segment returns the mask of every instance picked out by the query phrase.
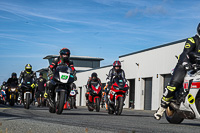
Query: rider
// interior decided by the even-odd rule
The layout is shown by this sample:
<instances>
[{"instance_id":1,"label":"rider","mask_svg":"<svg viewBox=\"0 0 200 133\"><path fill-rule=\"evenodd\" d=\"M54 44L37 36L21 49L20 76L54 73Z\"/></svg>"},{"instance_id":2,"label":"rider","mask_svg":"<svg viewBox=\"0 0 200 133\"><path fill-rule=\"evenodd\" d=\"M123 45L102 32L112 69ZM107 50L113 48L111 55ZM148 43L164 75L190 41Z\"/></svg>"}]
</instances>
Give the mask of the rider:
<instances>
[{"instance_id":1,"label":"rider","mask_svg":"<svg viewBox=\"0 0 200 133\"><path fill-rule=\"evenodd\" d=\"M76 85L77 84L73 83L73 89L76 93L76 94L74 98L75 99L74 108L77 109L76 102L76 96L78 93L78 89L77 91Z\"/></svg>"},{"instance_id":2,"label":"rider","mask_svg":"<svg viewBox=\"0 0 200 133\"><path fill-rule=\"evenodd\" d=\"M191 53L200 54L200 22L197 28L197 34L194 36L190 38L188 38L185 44L184 49L182 53L179 58L178 62L174 70L173 76L172 77L168 86L166 86L165 91L163 94L163 97L162 97L160 106L154 115L155 119L160 120L164 112L169 105L169 101L174 97L175 91L176 90L180 88L182 86L186 72L192 68L192 64L196 64L190 55ZM181 101L177 101L178 102L174 105L180 106L179 105ZM184 94L183 96L180 97L184 97Z\"/></svg>"},{"instance_id":3,"label":"rider","mask_svg":"<svg viewBox=\"0 0 200 133\"><path fill-rule=\"evenodd\" d=\"M124 72L122 68L121 70L121 62L116 60L115 62L114 60L113 67L109 72L109 74L107 78L107 89L106 94L108 94L110 90L113 83L113 79L117 76L119 76L123 79L126 84L127 82L127 81L125 77L125 72Z\"/></svg>"},{"instance_id":4,"label":"rider","mask_svg":"<svg viewBox=\"0 0 200 133\"><path fill-rule=\"evenodd\" d=\"M18 83L17 75L14 71L11 75L11 79L10 77L7 81L7 86L14 85L16 85L17 87ZM9 94L10 96L8 89L6 89L7 100L9 100ZM18 93L17 96L18 98ZM16 99L17 101L17 98Z\"/></svg>"},{"instance_id":5,"label":"rider","mask_svg":"<svg viewBox=\"0 0 200 133\"><path fill-rule=\"evenodd\" d=\"M48 76L50 80L48 80L46 86L47 84L47 88L49 92L49 93L48 97L49 95L50 106L52 106L53 108L54 104L54 93L55 85L53 85L51 81L53 77L53 72L56 68L58 66L62 64L64 64L71 68L73 72L74 78L76 81L77 79L76 75L76 71L75 69L72 61L70 61L70 50L66 48L64 48L60 50L60 56L57 58L55 58L49 67L49 71L48 74L49 72ZM70 90L71 90L73 84L72 84L68 87L70 87ZM70 91L69 91L66 93L68 93L67 95L69 96Z\"/></svg>"},{"instance_id":6,"label":"rider","mask_svg":"<svg viewBox=\"0 0 200 133\"><path fill-rule=\"evenodd\" d=\"M87 86L87 91L85 95L86 97L86 105L88 103L88 99L89 93L92 87L91 85L95 83L101 84L99 85L102 86L101 81L98 77L97 73L94 72L90 75L92 76L88 79Z\"/></svg>"},{"instance_id":7,"label":"rider","mask_svg":"<svg viewBox=\"0 0 200 133\"><path fill-rule=\"evenodd\" d=\"M33 70L32 72L32 66L30 64L26 64L25 69L24 71L21 71L18 81L19 85L17 85L21 88L21 82L23 78L23 82L22 83L24 83L27 81L25 80L30 80L31 79L33 81L31 85L32 91L32 99L34 99L34 93L35 85L34 81L35 83L37 76L36 78L36 74ZM24 99L24 92L23 87L21 91L22 95L22 102Z\"/></svg>"},{"instance_id":8,"label":"rider","mask_svg":"<svg viewBox=\"0 0 200 133\"><path fill-rule=\"evenodd\" d=\"M38 107L42 106L40 105L44 106L44 96L45 88L44 84L46 83L46 79L44 78L43 77L43 73L40 73L39 76L40 76L37 80L36 95L37 100L38 104ZM42 103L40 103L40 102L40 95L41 93Z\"/></svg>"},{"instance_id":9,"label":"rider","mask_svg":"<svg viewBox=\"0 0 200 133\"><path fill-rule=\"evenodd\" d=\"M0 95L3 97L5 96L5 99L7 99L5 95L3 96L2 96L2 92L4 89L6 95L7 87L7 83L4 81L1 86L1 90L0 93L1 91Z\"/></svg>"}]
</instances>

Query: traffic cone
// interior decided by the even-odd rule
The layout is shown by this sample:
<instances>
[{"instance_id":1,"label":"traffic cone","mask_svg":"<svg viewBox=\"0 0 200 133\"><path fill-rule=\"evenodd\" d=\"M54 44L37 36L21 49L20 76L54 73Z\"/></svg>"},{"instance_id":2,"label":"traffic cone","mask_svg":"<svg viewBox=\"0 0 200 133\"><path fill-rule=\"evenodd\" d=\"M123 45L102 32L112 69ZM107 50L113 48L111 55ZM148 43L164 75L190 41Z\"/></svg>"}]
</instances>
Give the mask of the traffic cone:
<instances>
[{"instance_id":1,"label":"traffic cone","mask_svg":"<svg viewBox=\"0 0 200 133\"><path fill-rule=\"evenodd\" d=\"M64 105L64 108L62 109L67 109L67 101Z\"/></svg>"}]
</instances>

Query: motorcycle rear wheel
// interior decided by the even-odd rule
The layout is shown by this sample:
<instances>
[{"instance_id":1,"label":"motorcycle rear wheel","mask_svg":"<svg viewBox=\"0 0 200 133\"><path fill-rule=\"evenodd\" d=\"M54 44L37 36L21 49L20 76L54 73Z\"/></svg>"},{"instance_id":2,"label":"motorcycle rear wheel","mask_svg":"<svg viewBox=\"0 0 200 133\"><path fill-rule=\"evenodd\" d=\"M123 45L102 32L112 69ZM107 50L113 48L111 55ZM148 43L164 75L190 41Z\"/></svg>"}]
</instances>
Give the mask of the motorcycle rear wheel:
<instances>
[{"instance_id":1,"label":"motorcycle rear wheel","mask_svg":"<svg viewBox=\"0 0 200 133\"><path fill-rule=\"evenodd\" d=\"M111 109L110 104L109 102L108 105L108 114L114 114L114 110Z\"/></svg>"},{"instance_id":2,"label":"motorcycle rear wheel","mask_svg":"<svg viewBox=\"0 0 200 133\"><path fill-rule=\"evenodd\" d=\"M74 97L71 97L71 99L70 108L73 109L75 105L75 101Z\"/></svg>"},{"instance_id":3,"label":"motorcycle rear wheel","mask_svg":"<svg viewBox=\"0 0 200 133\"><path fill-rule=\"evenodd\" d=\"M93 111L95 109L93 108L89 105L89 102L88 104L87 108L88 106L88 111Z\"/></svg>"},{"instance_id":4,"label":"motorcycle rear wheel","mask_svg":"<svg viewBox=\"0 0 200 133\"><path fill-rule=\"evenodd\" d=\"M180 124L184 119L185 118L181 118L176 111L175 111L169 107L168 107L165 112L165 116L168 122L174 124Z\"/></svg>"},{"instance_id":5,"label":"motorcycle rear wheel","mask_svg":"<svg viewBox=\"0 0 200 133\"><path fill-rule=\"evenodd\" d=\"M49 107L49 112L51 113L55 113L56 111L56 109L50 106Z\"/></svg>"}]
</instances>

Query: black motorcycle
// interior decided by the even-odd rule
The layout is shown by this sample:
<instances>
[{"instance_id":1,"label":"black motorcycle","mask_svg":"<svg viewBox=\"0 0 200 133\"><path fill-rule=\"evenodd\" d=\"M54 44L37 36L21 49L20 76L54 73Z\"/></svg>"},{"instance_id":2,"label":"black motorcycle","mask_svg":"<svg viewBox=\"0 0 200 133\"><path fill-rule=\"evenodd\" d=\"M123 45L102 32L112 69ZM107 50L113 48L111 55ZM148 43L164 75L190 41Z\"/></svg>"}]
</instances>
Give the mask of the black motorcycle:
<instances>
[{"instance_id":1,"label":"black motorcycle","mask_svg":"<svg viewBox=\"0 0 200 133\"><path fill-rule=\"evenodd\" d=\"M72 69L65 65L59 65L61 66L57 66L56 70L54 71L54 75L52 80L50 80L51 84L53 84L55 87L55 92L54 94L55 98L55 102L54 107L49 106L49 111L50 113L54 113L56 112L57 114L61 114L63 110L64 104L66 101L67 98L68 100L67 91L69 95L70 90L71 92L70 88L70 84L74 82L74 77L72 71Z\"/></svg>"},{"instance_id":2,"label":"black motorcycle","mask_svg":"<svg viewBox=\"0 0 200 133\"><path fill-rule=\"evenodd\" d=\"M13 105L17 102L18 94L18 86L16 84L12 84L8 87L9 97L9 102L10 106L15 106Z\"/></svg>"},{"instance_id":3,"label":"black motorcycle","mask_svg":"<svg viewBox=\"0 0 200 133\"><path fill-rule=\"evenodd\" d=\"M33 82L31 78L30 81L28 78L26 81L22 83L22 87L21 85L22 90L23 94L22 92L23 97L22 101L23 100L24 107L25 109L29 109L31 102L32 104L33 98L33 92L34 92L32 87L31 86Z\"/></svg>"}]
</instances>

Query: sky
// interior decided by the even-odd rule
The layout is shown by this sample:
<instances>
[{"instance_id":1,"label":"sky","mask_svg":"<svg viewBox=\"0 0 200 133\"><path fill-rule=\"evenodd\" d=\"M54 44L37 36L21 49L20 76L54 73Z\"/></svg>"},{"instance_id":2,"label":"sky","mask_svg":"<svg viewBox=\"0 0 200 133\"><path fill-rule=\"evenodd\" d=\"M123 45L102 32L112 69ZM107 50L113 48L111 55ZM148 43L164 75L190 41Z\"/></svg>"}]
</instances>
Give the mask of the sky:
<instances>
[{"instance_id":1,"label":"sky","mask_svg":"<svg viewBox=\"0 0 200 133\"><path fill-rule=\"evenodd\" d=\"M0 84L11 76L11 72L15 72L19 75L27 63L32 64L34 72L35 71L48 66L48 61L42 58L48 55L55 55L59 54L59 50L64 47L69 48L72 55L81 56L87 56L104 58L104 61L101 62L101 66L110 65L114 60L118 60L119 56L153 47L172 42L187 38L195 35L197 26L200 21L200 1L196 0L120 0L41 0L0 0Z\"/></svg>"}]
</instances>

